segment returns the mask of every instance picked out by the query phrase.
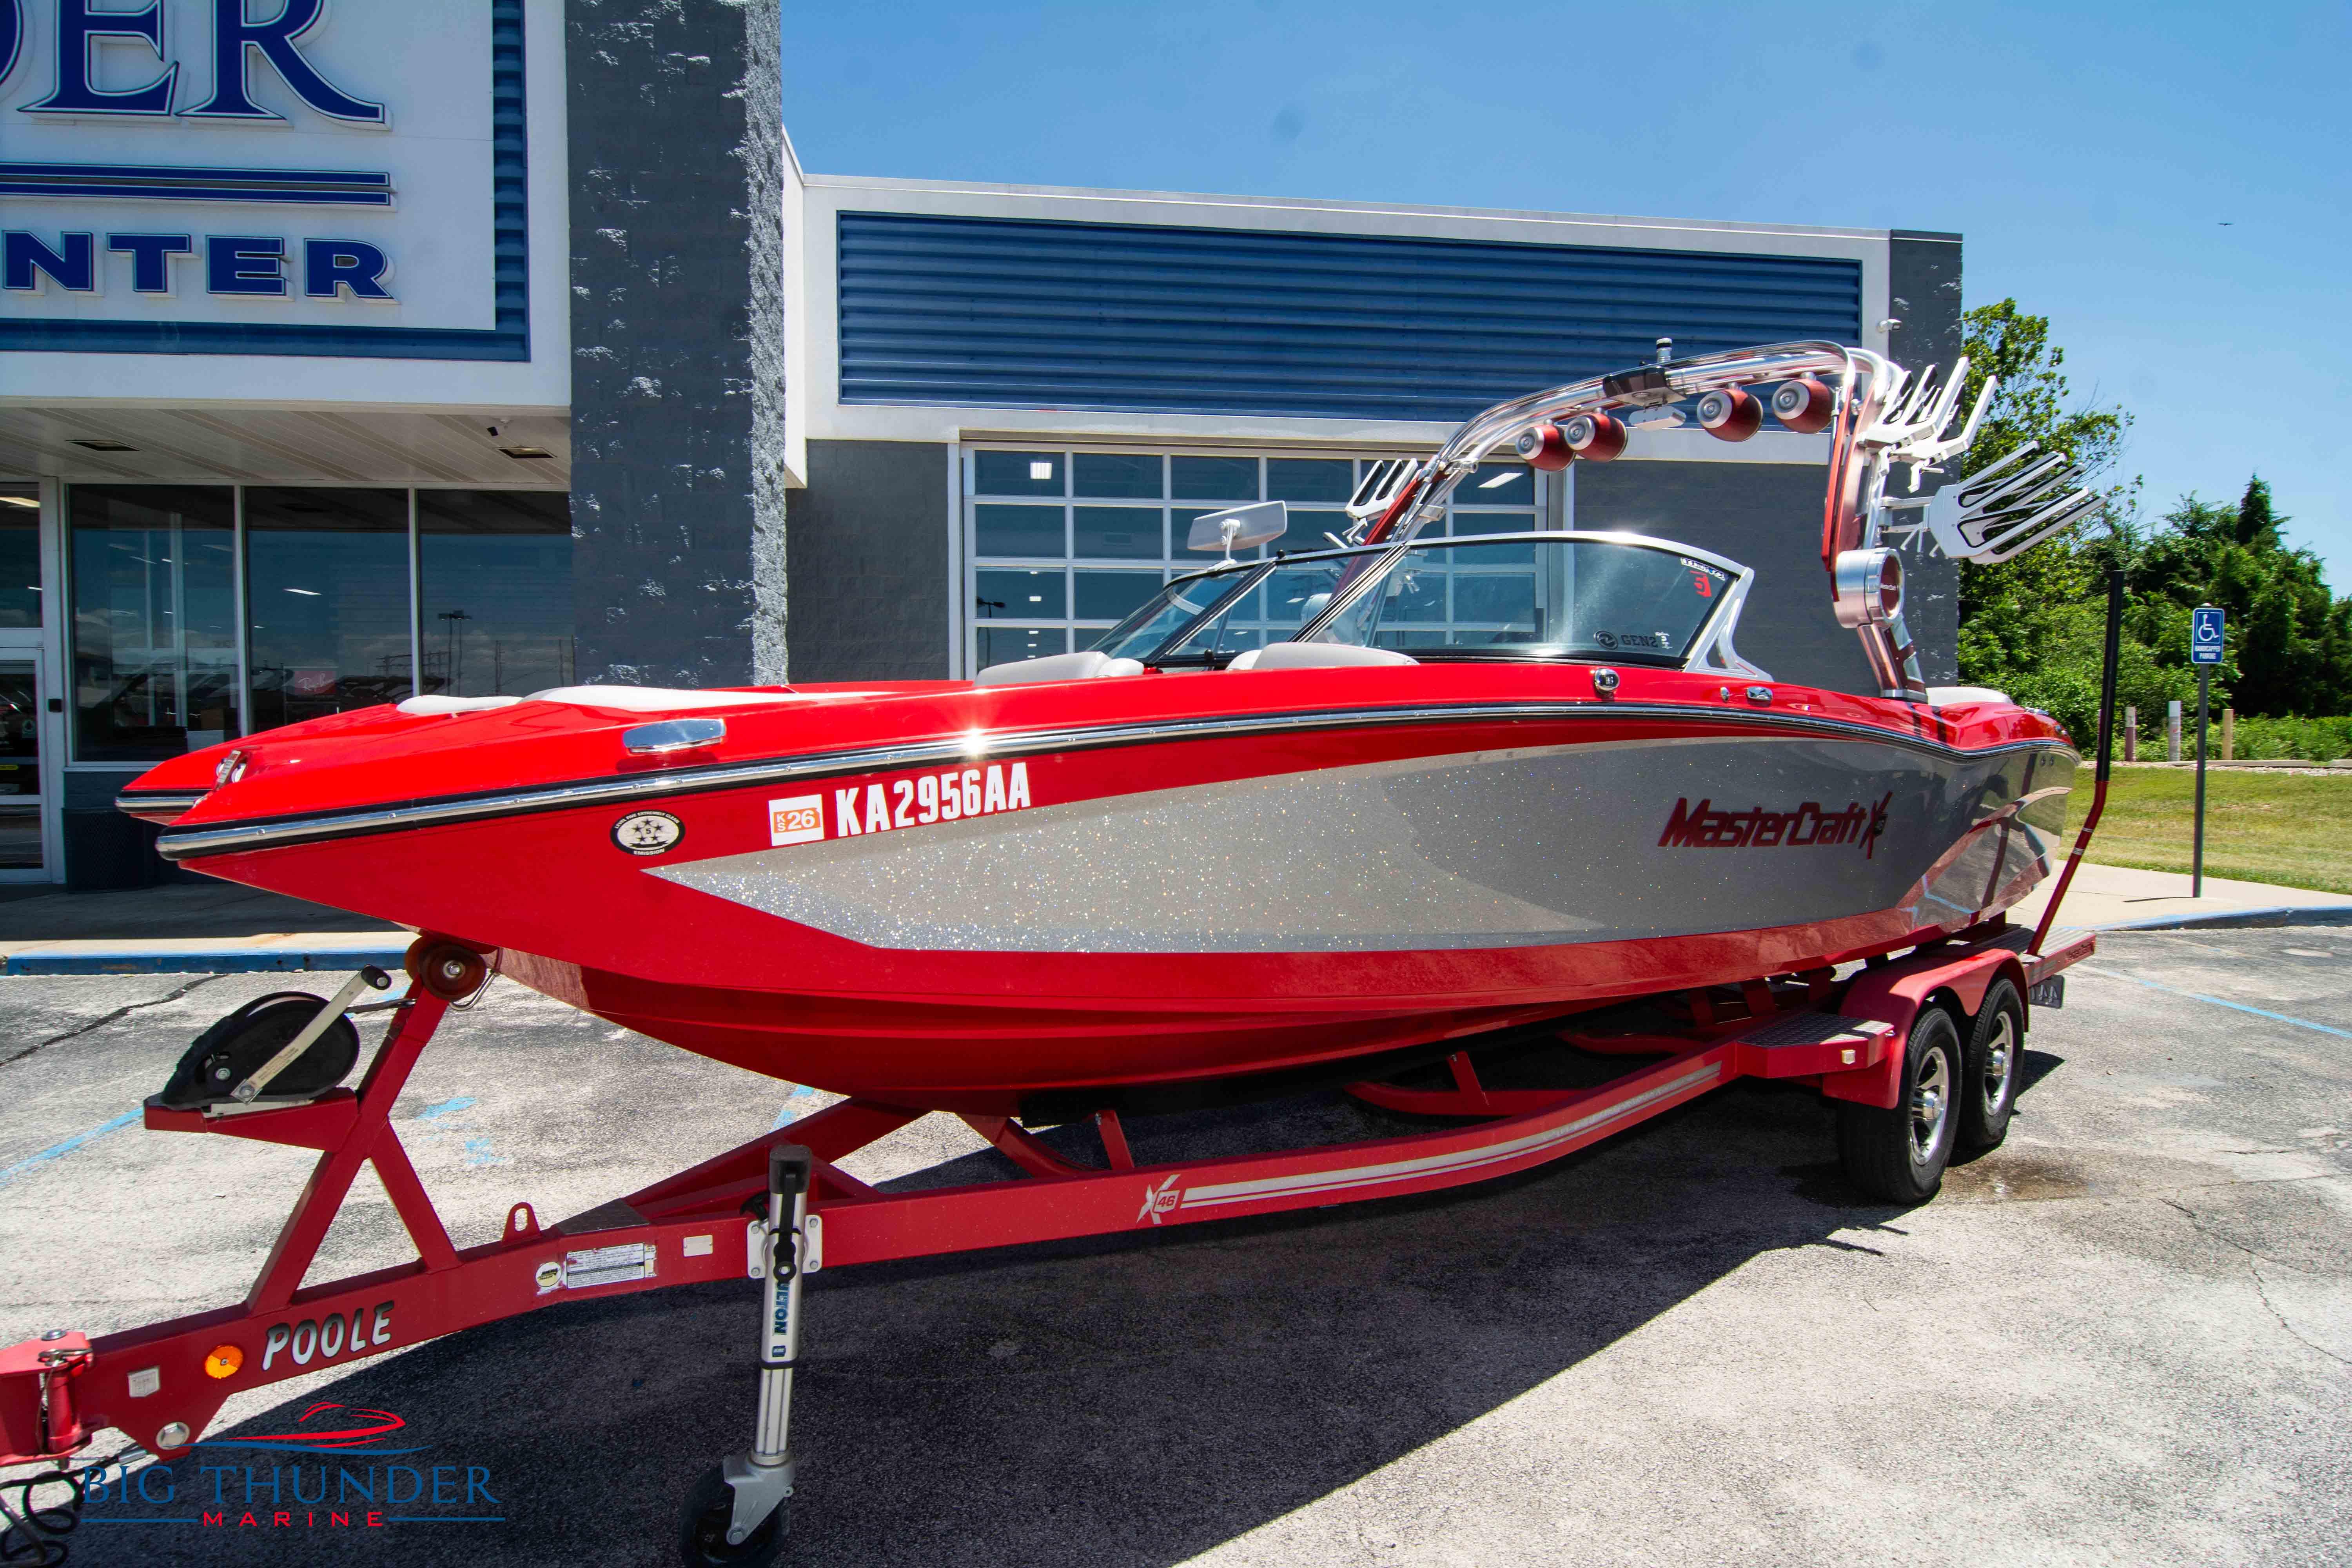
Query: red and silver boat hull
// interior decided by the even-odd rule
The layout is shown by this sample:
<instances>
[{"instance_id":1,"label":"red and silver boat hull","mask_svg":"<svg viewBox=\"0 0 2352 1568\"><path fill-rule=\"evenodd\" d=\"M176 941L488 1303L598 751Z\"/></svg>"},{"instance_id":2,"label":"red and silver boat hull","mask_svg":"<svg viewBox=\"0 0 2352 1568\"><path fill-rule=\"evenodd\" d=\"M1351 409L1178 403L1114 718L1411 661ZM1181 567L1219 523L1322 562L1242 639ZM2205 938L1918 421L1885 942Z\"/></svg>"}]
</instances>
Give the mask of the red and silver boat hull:
<instances>
[{"instance_id":1,"label":"red and silver boat hull","mask_svg":"<svg viewBox=\"0 0 2352 1568\"><path fill-rule=\"evenodd\" d=\"M213 794L165 832L163 849L206 873L354 909L497 952L501 972L620 1025L761 1073L904 1106L1005 1113L1160 1086L1308 1067L1546 1018L1635 995L1815 968L1969 925L2021 899L2047 871L2076 756L2052 724L2004 704L1958 726L1901 704L1779 687L1766 707L1682 671L1632 671L1612 701L1579 668L1431 668L1178 677L1115 682L1004 690L923 686L831 704L822 689L729 712L728 747L658 767L632 767L615 742L643 713L532 714L541 703L433 721L328 721L246 742L252 776ZM544 782L433 795L417 788L464 727L466 765L541 766ZM151 773L142 790L183 789L194 757ZM1099 687L1128 689L1109 714Z\"/></svg>"}]
</instances>

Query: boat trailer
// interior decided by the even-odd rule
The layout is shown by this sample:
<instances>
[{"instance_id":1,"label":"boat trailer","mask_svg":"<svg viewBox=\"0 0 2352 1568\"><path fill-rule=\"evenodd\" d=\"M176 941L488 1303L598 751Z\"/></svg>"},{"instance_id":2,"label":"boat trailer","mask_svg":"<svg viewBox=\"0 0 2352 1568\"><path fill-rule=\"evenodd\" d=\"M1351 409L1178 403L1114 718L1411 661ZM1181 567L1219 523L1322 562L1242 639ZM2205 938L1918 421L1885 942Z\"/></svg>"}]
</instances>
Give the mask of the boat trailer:
<instances>
[{"instance_id":1,"label":"boat trailer","mask_svg":"<svg viewBox=\"0 0 2352 1568\"><path fill-rule=\"evenodd\" d=\"M1010 1117L961 1118L1017 1167L1017 1176L943 1189L883 1192L842 1171L841 1161L925 1113L847 1099L622 1198L551 1226L517 1202L497 1240L458 1247L443 1224L391 1121L394 1105L447 1011L482 993L490 966L476 950L424 937L409 951L405 994L370 1005L393 1019L357 1089L332 1087L298 1103L271 1103L244 1090L201 1110L146 1101L148 1129L244 1138L318 1151L316 1164L243 1302L99 1338L60 1329L0 1352L0 1465L52 1464L73 1501L36 1516L30 1541L61 1554L82 1494L69 1458L110 1426L159 1458L186 1451L232 1394L563 1301L745 1277L762 1280L757 1423L751 1447L705 1474L686 1500L679 1545L688 1563L764 1563L780 1549L794 1467L787 1441L804 1278L821 1269L1402 1196L1504 1176L1556 1160L1744 1077L1811 1082L1841 1105L1840 1141L1849 1174L1878 1198L1916 1202L1934 1190L1967 1089L1958 1043L1998 1010L2012 1018L2000 1065L2011 1097L2027 1006L2059 1000L2058 973L2094 951L2090 932L2034 933L1997 919L1897 957L1874 957L1841 980L1830 969L1653 998L1654 1032L1584 1033L1591 1017L1559 1019L1546 1034L1583 1052L1643 1058L1601 1087L1572 1089L1488 1089L1474 1061L1483 1037L1454 1043L1443 1088L1356 1082L1347 1091L1376 1108L1448 1122L1397 1137L1181 1163L1138 1164L1117 1110L1095 1113L1100 1163L1076 1163ZM409 1264L306 1288L301 1280L362 1165L373 1165L418 1256ZM320 1010L313 1035L382 974L362 975ZM1934 1167L1921 1193L1899 1174L1922 1141Z\"/></svg>"}]
</instances>

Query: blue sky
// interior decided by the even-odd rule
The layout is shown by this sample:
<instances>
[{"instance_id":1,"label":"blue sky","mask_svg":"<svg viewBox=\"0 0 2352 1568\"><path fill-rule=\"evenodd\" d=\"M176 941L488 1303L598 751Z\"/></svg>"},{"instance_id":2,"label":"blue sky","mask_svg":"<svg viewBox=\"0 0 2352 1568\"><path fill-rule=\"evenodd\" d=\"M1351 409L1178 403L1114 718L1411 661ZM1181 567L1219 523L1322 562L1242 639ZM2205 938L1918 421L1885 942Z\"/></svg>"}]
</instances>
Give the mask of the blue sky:
<instances>
[{"instance_id":1,"label":"blue sky","mask_svg":"<svg viewBox=\"0 0 2352 1568\"><path fill-rule=\"evenodd\" d=\"M2252 471L2268 479L2293 541L2321 552L2337 594L2352 593L2352 484L2342 461L2352 415L2347 89L2352 6L2281 4L2081 6L1794 4L1732 7L1663 0L1626 6L1189 0L1181 5L808 5L786 4L785 117L805 167L820 172L1961 231L1970 306L2009 296L2052 321L2077 397L2126 406L2137 420L2119 474L2145 476L2147 516L2187 491L2233 500Z\"/></svg>"}]
</instances>

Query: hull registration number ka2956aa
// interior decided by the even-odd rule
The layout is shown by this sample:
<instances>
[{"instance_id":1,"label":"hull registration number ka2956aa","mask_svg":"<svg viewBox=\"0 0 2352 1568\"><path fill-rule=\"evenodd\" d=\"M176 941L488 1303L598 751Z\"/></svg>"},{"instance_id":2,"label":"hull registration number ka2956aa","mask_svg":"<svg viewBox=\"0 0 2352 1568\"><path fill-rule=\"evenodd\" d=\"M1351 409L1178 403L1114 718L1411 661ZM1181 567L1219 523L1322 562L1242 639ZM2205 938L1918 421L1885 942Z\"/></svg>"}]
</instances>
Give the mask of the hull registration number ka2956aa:
<instances>
[{"instance_id":1,"label":"hull registration number ka2956aa","mask_svg":"<svg viewBox=\"0 0 2352 1568\"><path fill-rule=\"evenodd\" d=\"M1028 808L1034 804L1026 763L1019 762L940 769L879 782L837 786L817 794L770 800L767 804L772 845L779 846L874 834Z\"/></svg>"}]
</instances>

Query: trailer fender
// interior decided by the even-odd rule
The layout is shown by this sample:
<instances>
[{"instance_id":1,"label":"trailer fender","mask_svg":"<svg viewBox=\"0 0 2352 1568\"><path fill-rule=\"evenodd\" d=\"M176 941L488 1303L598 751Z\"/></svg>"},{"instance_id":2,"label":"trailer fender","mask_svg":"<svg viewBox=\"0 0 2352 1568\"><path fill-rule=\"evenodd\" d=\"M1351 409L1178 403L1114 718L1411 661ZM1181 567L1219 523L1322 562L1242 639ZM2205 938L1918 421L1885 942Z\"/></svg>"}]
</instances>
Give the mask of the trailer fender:
<instances>
[{"instance_id":1,"label":"trailer fender","mask_svg":"<svg viewBox=\"0 0 2352 1568\"><path fill-rule=\"evenodd\" d=\"M1896 1042L1906 1042L1919 1013L1940 992L1948 992L1962 1016L1955 1020L1966 1037L1966 1023L1980 1009L1985 994L1996 979L2007 975L2025 994L2025 973L2014 952L1998 949L1954 956L1948 951L1922 951L1898 962L1864 971L1851 981L1839 1009L1843 1016L1882 1021L1895 1026ZM1878 1063L1851 1071L1823 1075L1821 1087L1824 1096L1891 1110L1898 1103L1906 1050L1898 1043Z\"/></svg>"}]
</instances>

